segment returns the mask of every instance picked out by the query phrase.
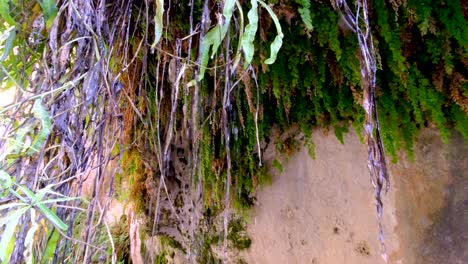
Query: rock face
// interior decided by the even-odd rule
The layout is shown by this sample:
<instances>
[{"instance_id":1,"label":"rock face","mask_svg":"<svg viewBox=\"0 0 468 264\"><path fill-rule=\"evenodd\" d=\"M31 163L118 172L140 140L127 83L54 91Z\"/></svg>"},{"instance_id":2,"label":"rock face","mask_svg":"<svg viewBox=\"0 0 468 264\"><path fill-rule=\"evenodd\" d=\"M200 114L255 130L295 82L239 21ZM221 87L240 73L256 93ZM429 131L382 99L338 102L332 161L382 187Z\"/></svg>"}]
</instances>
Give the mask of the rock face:
<instances>
[{"instance_id":1,"label":"rock face","mask_svg":"<svg viewBox=\"0 0 468 264\"><path fill-rule=\"evenodd\" d=\"M392 167L396 190L397 227L395 231L399 239L401 247L394 259L401 259L403 263L446 263L455 264L468 263L468 148L461 137L453 136L447 146L442 143L437 133L431 130L424 130L415 146L415 163L412 164L404 159L399 165Z\"/></svg>"},{"instance_id":2,"label":"rock face","mask_svg":"<svg viewBox=\"0 0 468 264\"><path fill-rule=\"evenodd\" d=\"M265 186L258 193L258 203L251 212L248 232L252 240L252 247L242 256L247 263L303 263L324 264L345 263L349 264L384 263L382 259L371 186L366 165L366 148L353 131L345 135L343 146L334 136L316 132L313 137L316 148L316 159L311 159L306 150L302 149L290 156L288 161L283 161L283 172L274 171L271 186ZM468 175L468 153L467 148L460 136L454 136L448 145L444 145L435 131L428 129L422 131L415 146L415 162L411 162L402 154L399 163L390 165L392 188L384 198L384 213L383 218L386 244L390 263L412 264L421 263L468 263Z\"/></svg>"}]
</instances>

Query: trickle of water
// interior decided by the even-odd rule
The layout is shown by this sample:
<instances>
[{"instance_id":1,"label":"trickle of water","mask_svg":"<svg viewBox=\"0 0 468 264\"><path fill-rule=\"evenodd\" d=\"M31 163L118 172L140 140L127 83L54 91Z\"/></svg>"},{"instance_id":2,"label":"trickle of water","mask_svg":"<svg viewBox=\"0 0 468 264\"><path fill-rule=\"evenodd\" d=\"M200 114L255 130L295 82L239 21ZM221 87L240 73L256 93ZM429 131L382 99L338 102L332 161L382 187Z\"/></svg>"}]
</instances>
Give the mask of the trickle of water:
<instances>
[{"instance_id":1,"label":"trickle of water","mask_svg":"<svg viewBox=\"0 0 468 264\"><path fill-rule=\"evenodd\" d=\"M381 193L385 182L387 191L389 187L389 178L387 170L384 148L380 134L380 128L377 113L375 98L376 76L376 57L371 30L370 31L367 0L360 0L356 1L356 14L350 9L345 0L336 0L335 4L342 18L357 36L360 49L361 84L363 89L363 107L366 113L365 117L364 130L368 151L368 166L372 185L374 189L374 194L378 219L379 233L379 237L381 245L383 258L387 263L387 255L382 224L382 219L383 205L381 197Z\"/></svg>"}]
</instances>

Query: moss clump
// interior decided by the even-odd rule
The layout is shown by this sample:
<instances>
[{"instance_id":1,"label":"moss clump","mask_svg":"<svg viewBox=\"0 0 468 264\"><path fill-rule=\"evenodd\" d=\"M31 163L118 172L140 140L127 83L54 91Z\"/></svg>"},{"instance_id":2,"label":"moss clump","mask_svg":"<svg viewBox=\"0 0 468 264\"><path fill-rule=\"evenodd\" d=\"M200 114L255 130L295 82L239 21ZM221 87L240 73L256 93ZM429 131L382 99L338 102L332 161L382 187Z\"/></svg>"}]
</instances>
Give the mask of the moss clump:
<instances>
[{"instance_id":1,"label":"moss clump","mask_svg":"<svg viewBox=\"0 0 468 264\"><path fill-rule=\"evenodd\" d=\"M144 165L137 150L132 149L124 152L121 163L122 172L120 177L120 182L116 182L120 188L115 188L117 189L116 193L120 198L119 200L123 201L134 202L137 212L144 212L146 205L145 201L146 193L145 181L147 176L144 169ZM124 182L128 183L130 191L121 188Z\"/></svg>"},{"instance_id":2,"label":"moss clump","mask_svg":"<svg viewBox=\"0 0 468 264\"><path fill-rule=\"evenodd\" d=\"M250 247L252 242L250 238L248 236L245 230L245 227L240 219L237 219L230 222L228 228L228 238L232 243L235 248L241 250L246 249Z\"/></svg>"},{"instance_id":3,"label":"moss clump","mask_svg":"<svg viewBox=\"0 0 468 264\"><path fill-rule=\"evenodd\" d=\"M185 254L186 253L185 250L180 242L175 239L175 238L168 235L160 235L159 237L163 248L176 249L181 251Z\"/></svg>"},{"instance_id":4,"label":"moss clump","mask_svg":"<svg viewBox=\"0 0 468 264\"><path fill-rule=\"evenodd\" d=\"M128 263L130 260L130 239L128 231L129 227L126 215L124 215L119 219L121 220L111 227L111 232L113 240L115 247L115 252L117 256L117 261L119 262Z\"/></svg>"},{"instance_id":5,"label":"moss clump","mask_svg":"<svg viewBox=\"0 0 468 264\"><path fill-rule=\"evenodd\" d=\"M197 240L200 244L200 250L198 255L197 256L197 263L206 263L208 264L221 263L222 261L214 256L211 250L211 246L217 244L220 240L220 236L218 235L212 235L205 233L200 236Z\"/></svg>"}]
</instances>

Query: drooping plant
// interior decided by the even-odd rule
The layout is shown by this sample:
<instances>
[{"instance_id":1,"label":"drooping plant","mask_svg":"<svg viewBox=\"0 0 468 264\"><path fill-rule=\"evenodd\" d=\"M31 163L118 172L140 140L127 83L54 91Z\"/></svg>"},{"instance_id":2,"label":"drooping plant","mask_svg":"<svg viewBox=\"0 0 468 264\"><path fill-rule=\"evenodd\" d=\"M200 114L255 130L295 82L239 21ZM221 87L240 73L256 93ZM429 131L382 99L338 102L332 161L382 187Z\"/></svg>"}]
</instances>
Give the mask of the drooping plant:
<instances>
[{"instance_id":1,"label":"drooping plant","mask_svg":"<svg viewBox=\"0 0 468 264\"><path fill-rule=\"evenodd\" d=\"M103 236L109 231L103 216L108 205L97 197L112 197L115 170L107 170L113 159L120 165L119 182L132 182L130 194L149 224L142 234L151 237L176 230L177 240L192 260L213 259L210 243L227 243L229 221L234 208L244 208L253 204L256 188L268 179L261 154L269 139L270 128L275 125L285 130L294 123L298 123L313 154L312 130L316 127L332 127L340 141L350 125L358 129L372 123L378 112L383 144L395 161L398 149L405 148L410 154L416 132L424 126L436 126L446 142L451 126L467 136L467 59L463 2L369 1L367 12L368 24L345 22L336 11L337 1L230 1L109 1L69 0L55 1L0 1L1 29L1 88L14 86L19 89L15 103L2 109L2 125L8 130L0 142L0 148L13 150L0 166L15 184L27 187L35 194L50 184L54 192L71 197L80 195L86 173L93 167L97 173L89 205L79 200L57 202L48 208L68 226L66 239L52 228L54 221L48 220L49 231L41 233L43 240L32 247L41 249L35 255L60 262L70 255L73 261L116 260L118 254L100 247L115 249L113 240ZM370 56L374 68L361 77L362 58L360 47L364 44L375 47L375 57ZM211 224L209 230L217 234L203 234L203 215L208 222L222 216L222 227ZM382 145L371 127L363 133L376 149ZM375 172L377 202L386 175ZM18 242L27 235L27 220L20 223L23 228L14 232ZM359 42L355 34L357 26L366 26L368 34ZM31 182L19 168L30 168L37 181ZM18 244L12 257L19 258L25 245ZM35 114L34 101L39 98L43 109ZM57 194L47 192L41 201L58 198ZM362 107L362 98L377 109ZM278 144L286 149L296 144L284 142ZM35 217L40 221L44 215L38 208ZM374 160L384 164L381 153ZM6 199L17 199L10 192ZM154 261L149 253L145 260ZM83 228L82 237L76 228Z\"/></svg>"}]
</instances>

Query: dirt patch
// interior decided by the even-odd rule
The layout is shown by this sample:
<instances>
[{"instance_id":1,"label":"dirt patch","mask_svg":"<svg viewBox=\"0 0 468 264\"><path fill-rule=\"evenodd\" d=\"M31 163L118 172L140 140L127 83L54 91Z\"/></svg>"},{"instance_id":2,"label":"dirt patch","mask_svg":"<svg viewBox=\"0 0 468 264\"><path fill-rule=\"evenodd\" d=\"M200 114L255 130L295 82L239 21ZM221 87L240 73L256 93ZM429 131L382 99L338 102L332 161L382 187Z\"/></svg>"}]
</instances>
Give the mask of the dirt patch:
<instances>
[{"instance_id":1,"label":"dirt patch","mask_svg":"<svg viewBox=\"0 0 468 264\"><path fill-rule=\"evenodd\" d=\"M312 263L316 264L333 263L351 263L370 264L381 263L375 207L373 202L372 191L366 165L366 147L360 143L357 135L352 132L344 136L344 146L331 134L325 135L321 132L315 132L314 137L316 159L311 159L306 149L302 149L292 155L287 162L283 161L283 174L273 170L274 177L271 186L266 186L258 193L258 204L252 211L248 230L253 242L245 257L247 263ZM393 194L385 196L384 220L389 252L398 248L398 240L394 239L391 231L396 226Z\"/></svg>"},{"instance_id":2,"label":"dirt patch","mask_svg":"<svg viewBox=\"0 0 468 264\"><path fill-rule=\"evenodd\" d=\"M366 165L366 148L353 131L344 135L344 146L331 134L325 135L319 131L314 133L313 140L316 146L316 159L311 159L306 150L302 149L292 155L287 162L283 161L281 173L274 169L272 185L264 187L258 194L258 203L251 212L248 230L253 245L243 256L247 263L306 263L323 264L346 263L352 264L383 263L380 246L371 186ZM404 264L433 263L468 263L467 232L468 220L466 215L468 203L468 185L467 181L468 161L466 147L459 136L454 136L449 145L442 144L438 135L434 130L427 129L422 131L415 146L415 163L411 162L402 154L399 164L390 166L393 188L384 198L384 231L390 263ZM276 157L274 153L266 153L265 156Z\"/></svg>"}]
</instances>

